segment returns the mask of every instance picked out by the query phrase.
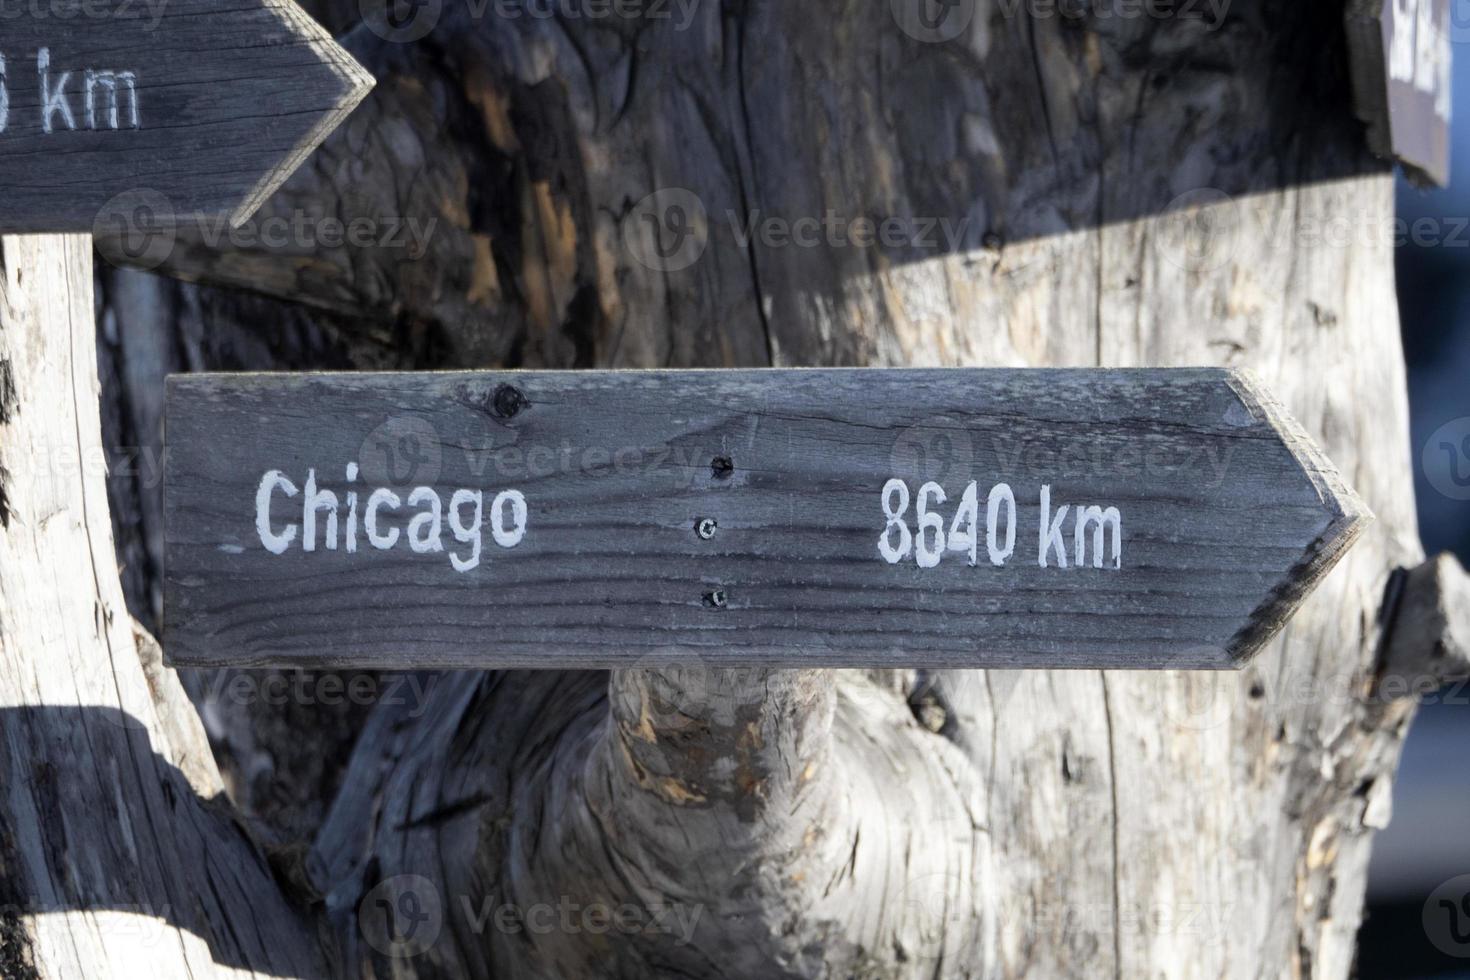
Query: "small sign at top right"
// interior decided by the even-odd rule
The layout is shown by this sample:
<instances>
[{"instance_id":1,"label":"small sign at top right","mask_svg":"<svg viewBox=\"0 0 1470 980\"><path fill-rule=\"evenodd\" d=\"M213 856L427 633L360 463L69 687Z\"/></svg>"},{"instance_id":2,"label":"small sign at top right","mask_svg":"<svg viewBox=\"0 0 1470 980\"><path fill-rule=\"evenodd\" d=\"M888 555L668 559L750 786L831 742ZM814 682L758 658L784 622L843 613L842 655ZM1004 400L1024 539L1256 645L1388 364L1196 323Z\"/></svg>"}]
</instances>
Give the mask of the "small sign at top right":
<instances>
[{"instance_id":1,"label":"small sign at top right","mask_svg":"<svg viewBox=\"0 0 1470 980\"><path fill-rule=\"evenodd\" d=\"M1453 30L1451 3L1460 0L1350 0L1346 13L1355 105L1358 116L1366 123L1369 148L1379 156L1399 161L1409 179L1419 185L1447 185L1449 174L1449 129L1452 101L1452 52Z\"/></svg>"}]
</instances>

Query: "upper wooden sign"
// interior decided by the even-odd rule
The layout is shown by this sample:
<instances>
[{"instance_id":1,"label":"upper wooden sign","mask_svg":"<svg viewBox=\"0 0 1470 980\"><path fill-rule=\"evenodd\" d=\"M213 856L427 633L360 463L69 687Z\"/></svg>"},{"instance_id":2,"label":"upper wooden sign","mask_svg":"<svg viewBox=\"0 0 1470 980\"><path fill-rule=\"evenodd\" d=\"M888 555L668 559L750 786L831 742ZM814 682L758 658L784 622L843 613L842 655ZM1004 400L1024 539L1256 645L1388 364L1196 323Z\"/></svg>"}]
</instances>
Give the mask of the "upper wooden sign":
<instances>
[{"instance_id":1,"label":"upper wooden sign","mask_svg":"<svg viewBox=\"0 0 1470 980\"><path fill-rule=\"evenodd\" d=\"M700 658L711 664L1223 668L1237 666L1268 639L1358 534L1368 514L1327 461L1249 376L1222 370L950 370L556 372L329 375L196 375L170 378L167 401L165 650L172 664L583 667Z\"/></svg>"},{"instance_id":2,"label":"upper wooden sign","mask_svg":"<svg viewBox=\"0 0 1470 980\"><path fill-rule=\"evenodd\" d=\"M155 223L200 215L227 215L236 224L246 219L373 86L371 77L289 0L49 0L27 3L4 0L0 40L0 232L112 232L116 221L132 234Z\"/></svg>"},{"instance_id":3,"label":"upper wooden sign","mask_svg":"<svg viewBox=\"0 0 1470 980\"><path fill-rule=\"evenodd\" d=\"M1367 125L1369 146L1379 156L1400 161L1409 177L1418 183L1447 184L1449 176L1449 128L1452 104L1452 41L1451 0L1349 0L1346 17L1354 93L1358 114Z\"/></svg>"}]
</instances>

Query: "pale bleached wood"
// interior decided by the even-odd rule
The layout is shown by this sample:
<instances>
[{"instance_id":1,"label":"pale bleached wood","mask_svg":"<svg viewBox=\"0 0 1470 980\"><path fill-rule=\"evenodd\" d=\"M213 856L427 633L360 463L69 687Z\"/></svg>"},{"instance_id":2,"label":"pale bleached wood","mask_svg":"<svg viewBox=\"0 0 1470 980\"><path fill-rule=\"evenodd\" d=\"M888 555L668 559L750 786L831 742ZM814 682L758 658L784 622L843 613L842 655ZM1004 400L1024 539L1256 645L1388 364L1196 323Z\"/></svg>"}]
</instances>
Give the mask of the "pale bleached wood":
<instances>
[{"instance_id":1,"label":"pale bleached wood","mask_svg":"<svg viewBox=\"0 0 1470 980\"><path fill-rule=\"evenodd\" d=\"M321 976L325 963L302 914L286 901L260 852L218 798L221 786L204 735L172 672L137 647L117 576L100 460L90 241L85 236L0 238L0 671L0 918L4 925L0 973L17 977L148 976Z\"/></svg>"}]
</instances>

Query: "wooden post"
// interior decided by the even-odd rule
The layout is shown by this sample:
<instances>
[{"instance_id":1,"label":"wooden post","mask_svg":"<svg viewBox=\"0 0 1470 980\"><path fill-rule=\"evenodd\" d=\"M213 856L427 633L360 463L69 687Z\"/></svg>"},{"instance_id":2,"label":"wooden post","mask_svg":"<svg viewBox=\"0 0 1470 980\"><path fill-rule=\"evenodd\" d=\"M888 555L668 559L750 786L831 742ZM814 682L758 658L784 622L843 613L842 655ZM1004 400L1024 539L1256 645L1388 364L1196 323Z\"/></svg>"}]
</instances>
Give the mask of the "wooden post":
<instances>
[{"instance_id":1,"label":"wooden post","mask_svg":"<svg viewBox=\"0 0 1470 980\"><path fill-rule=\"evenodd\" d=\"M11 977L267 975L294 978L324 976L327 962L306 915L282 892L263 852L219 799L225 791L202 726L152 639L134 627L124 605L110 526L99 413L91 235L0 237L0 974ZM238 222L247 217L368 90L371 79L290 1L223 7L193 0L153 6L61 0L46 10L8 11L0 55L0 231L89 232L121 220L146 246L131 257L168 252L177 223L187 219ZM266 126L258 119L263 102L283 111Z\"/></svg>"},{"instance_id":2,"label":"wooden post","mask_svg":"<svg viewBox=\"0 0 1470 980\"><path fill-rule=\"evenodd\" d=\"M98 411L90 236L0 237L0 654L0 975L19 977L107 976L145 966L158 976L226 976L245 970L283 978L323 976L324 962L304 919L277 887L266 861L227 809L210 803L224 792L198 717L147 637L137 637L123 603L109 524Z\"/></svg>"}]
</instances>

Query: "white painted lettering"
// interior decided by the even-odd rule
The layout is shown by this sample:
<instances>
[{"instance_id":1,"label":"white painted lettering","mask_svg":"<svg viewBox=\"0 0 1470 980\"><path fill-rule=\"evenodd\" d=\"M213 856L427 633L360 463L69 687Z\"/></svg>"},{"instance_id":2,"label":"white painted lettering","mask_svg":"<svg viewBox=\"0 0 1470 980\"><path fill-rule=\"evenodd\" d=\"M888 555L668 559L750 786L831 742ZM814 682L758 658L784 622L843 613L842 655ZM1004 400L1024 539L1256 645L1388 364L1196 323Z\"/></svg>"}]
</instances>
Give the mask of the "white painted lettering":
<instances>
[{"instance_id":1,"label":"white painted lettering","mask_svg":"<svg viewBox=\"0 0 1470 980\"><path fill-rule=\"evenodd\" d=\"M1113 557L1111 568L1121 568L1122 526L1121 513L1114 507L1103 508L1096 506L1078 506L1075 515L1074 544L1074 564L1079 567L1086 564L1086 532L1089 525L1093 528L1092 564L1094 568L1104 568L1104 531L1109 528Z\"/></svg>"},{"instance_id":2,"label":"white painted lettering","mask_svg":"<svg viewBox=\"0 0 1470 980\"><path fill-rule=\"evenodd\" d=\"M1014 495L1009 485L1002 482L991 489L987 502L987 552L992 566L1003 566L1014 551L1016 536L1016 504ZM1005 544L1003 548L997 546L997 533L1000 507L1003 503L1006 508L1006 531Z\"/></svg>"},{"instance_id":3,"label":"white painted lettering","mask_svg":"<svg viewBox=\"0 0 1470 980\"><path fill-rule=\"evenodd\" d=\"M1068 510L1068 505L1061 505L1052 517L1050 486L1042 485L1040 492L1040 503L1041 513L1039 527L1039 544L1038 565L1043 568L1048 567L1048 550L1054 550L1057 557L1057 567L1064 569L1068 567L1064 539L1062 535L1062 525Z\"/></svg>"},{"instance_id":4,"label":"white painted lettering","mask_svg":"<svg viewBox=\"0 0 1470 980\"><path fill-rule=\"evenodd\" d=\"M471 488L457 489L450 495L447 510L440 493L430 486L415 487L405 503L395 491L384 486L368 490L360 488L361 467L354 460L345 466L345 485L334 490L318 484L318 470L310 467L301 491L280 470L266 472L257 488L255 517L258 537L269 553L282 556L299 540L302 552L315 552L319 543L329 552L340 549L351 555L359 552L359 523L371 551L390 551L406 540L412 553L424 555L447 552L453 570L464 574L484 564L484 528L487 516L493 541L502 549L516 548L527 534L529 507L524 493L514 489L498 491L485 514L486 490ZM300 524L290 523L279 529L271 527L271 507L277 491L289 498L302 494ZM454 542L465 547L446 549L444 538L446 521ZM320 539L317 534L319 521L323 523ZM416 509L411 513L403 513L405 507Z\"/></svg>"},{"instance_id":5,"label":"white painted lettering","mask_svg":"<svg viewBox=\"0 0 1470 980\"><path fill-rule=\"evenodd\" d=\"M439 496L431 488L422 486L415 489L407 499L410 506L428 504L428 510L413 517L408 526L410 548L416 553L434 553L443 551L442 534L442 505Z\"/></svg>"},{"instance_id":6,"label":"white painted lettering","mask_svg":"<svg viewBox=\"0 0 1470 980\"><path fill-rule=\"evenodd\" d=\"M118 91L119 85L124 86L128 108L128 128L135 129L141 128L135 73L130 71L118 72L87 69L85 73L85 85L84 98L88 129L95 130L99 128L97 112L97 91L100 87L105 95L104 118L107 128L117 131L120 127L119 100Z\"/></svg>"},{"instance_id":7,"label":"white painted lettering","mask_svg":"<svg viewBox=\"0 0 1470 980\"><path fill-rule=\"evenodd\" d=\"M400 536L400 531L395 526L383 534L378 532L378 512L385 505L392 510L397 510L402 503L397 494L385 488L377 488L369 497L364 517L364 527L369 543L377 550L388 550L394 547Z\"/></svg>"},{"instance_id":8,"label":"white painted lettering","mask_svg":"<svg viewBox=\"0 0 1470 980\"><path fill-rule=\"evenodd\" d=\"M497 544L504 548L513 548L523 540L526 532L528 515L527 501L519 490L508 490L498 493L492 504L492 534ZM511 511L510 524L506 524L504 509L508 505Z\"/></svg>"},{"instance_id":9,"label":"white painted lettering","mask_svg":"<svg viewBox=\"0 0 1470 980\"><path fill-rule=\"evenodd\" d=\"M479 565L482 548L482 524L483 492L460 489L452 495L449 510L449 522L455 541L471 545L469 557L464 557L451 553L450 562L457 572L468 572ZM472 520L466 524L461 517L461 510L468 505L472 505Z\"/></svg>"},{"instance_id":10,"label":"white painted lettering","mask_svg":"<svg viewBox=\"0 0 1470 980\"><path fill-rule=\"evenodd\" d=\"M57 81L53 90L50 80L50 64L51 60L49 48L41 47L37 55L37 65L40 84L42 126L44 133L51 134L54 130L54 117L59 113L62 121L68 130L76 130L75 121L65 89L71 73L64 72Z\"/></svg>"},{"instance_id":11,"label":"white painted lettering","mask_svg":"<svg viewBox=\"0 0 1470 980\"><path fill-rule=\"evenodd\" d=\"M288 523L284 531L278 534L271 529L270 521L271 501L274 490L279 487L287 498L296 496L299 491L297 487L278 470L273 470L266 473L260 482L256 497L256 526L259 539L264 547L270 552L277 555L284 554L297 535L297 525Z\"/></svg>"},{"instance_id":12,"label":"white painted lettering","mask_svg":"<svg viewBox=\"0 0 1470 980\"><path fill-rule=\"evenodd\" d=\"M335 493L329 490L317 490L315 470L309 468L304 493L302 530L304 551L311 552L316 549L316 520L319 510L327 513L324 543L327 550L337 550L338 519L337 515L338 499Z\"/></svg>"}]
</instances>

